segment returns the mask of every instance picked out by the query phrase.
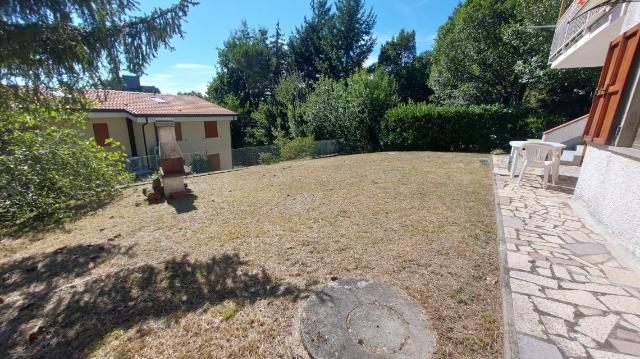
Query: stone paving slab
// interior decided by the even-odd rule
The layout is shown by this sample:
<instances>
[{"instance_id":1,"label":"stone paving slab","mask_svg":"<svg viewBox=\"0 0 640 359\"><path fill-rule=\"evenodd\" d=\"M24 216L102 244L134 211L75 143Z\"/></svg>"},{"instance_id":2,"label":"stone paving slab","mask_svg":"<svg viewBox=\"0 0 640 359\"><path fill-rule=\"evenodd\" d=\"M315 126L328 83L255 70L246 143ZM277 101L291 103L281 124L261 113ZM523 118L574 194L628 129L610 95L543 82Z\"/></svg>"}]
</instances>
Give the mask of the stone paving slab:
<instances>
[{"instance_id":1,"label":"stone paving slab","mask_svg":"<svg viewBox=\"0 0 640 359\"><path fill-rule=\"evenodd\" d=\"M511 298L502 298L511 304L515 330L514 334L518 352L514 357L547 359L556 358L640 358L640 273L624 265L624 261L615 256L606 238L590 229L573 210L569 204L579 167L562 167L559 185L542 189L541 173L528 173L520 186L517 178L511 179L507 170L507 156L493 156L497 211L504 235L503 244L506 249L506 266L503 270L509 279L504 283Z\"/></svg>"}]
</instances>

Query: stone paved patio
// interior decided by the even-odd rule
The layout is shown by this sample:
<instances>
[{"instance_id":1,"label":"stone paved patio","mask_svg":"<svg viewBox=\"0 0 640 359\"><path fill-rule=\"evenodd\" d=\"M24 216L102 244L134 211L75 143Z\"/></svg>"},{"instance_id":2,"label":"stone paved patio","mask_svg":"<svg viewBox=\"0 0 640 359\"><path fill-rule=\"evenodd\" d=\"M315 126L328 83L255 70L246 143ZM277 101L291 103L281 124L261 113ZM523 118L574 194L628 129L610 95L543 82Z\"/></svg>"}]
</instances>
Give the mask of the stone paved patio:
<instances>
[{"instance_id":1,"label":"stone paved patio","mask_svg":"<svg viewBox=\"0 0 640 359\"><path fill-rule=\"evenodd\" d=\"M620 251L581 220L569 204L579 169L575 167L562 167L558 186L549 186L546 191L542 189L541 177L532 173L527 175L521 186L517 184L518 178L510 179L507 170L507 156L493 156L499 210L503 225L508 271L507 293L511 293L511 299L517 346L520 358L541 358L545 359L566 358L623 359L640 357L640 272L631 269L637 258L617 255Z\"/></svg>"}]
</instances>

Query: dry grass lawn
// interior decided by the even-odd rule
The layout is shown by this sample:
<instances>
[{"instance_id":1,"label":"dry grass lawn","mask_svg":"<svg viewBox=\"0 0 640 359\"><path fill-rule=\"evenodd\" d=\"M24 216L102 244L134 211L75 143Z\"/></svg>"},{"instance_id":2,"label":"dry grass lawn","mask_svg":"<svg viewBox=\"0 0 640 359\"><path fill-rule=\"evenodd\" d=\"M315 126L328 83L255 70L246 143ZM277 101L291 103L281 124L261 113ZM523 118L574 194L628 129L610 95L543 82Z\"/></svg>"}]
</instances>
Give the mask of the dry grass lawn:
<instances>
[{"instance_id":1,"label":"dry grass lawn","mask_svg":"<svg viewBox=\"0 0 640 359\"><path fill-rule=\"evenodd\" d=\"M437 334L437 356L444 358L486 358L502 356L502 331L493 197L489 169L478 164L483 155L438 153L379 153L290 162L188 179L197 199L148 206L143 200L140 187L127 189L117 201L60 229L21 238L0 238L0 357L166 357L265 358L292 357L292 323L298 307L310 291L336 278L365 277L398 286L423 306Z\"/></svg>"}]
</instances>

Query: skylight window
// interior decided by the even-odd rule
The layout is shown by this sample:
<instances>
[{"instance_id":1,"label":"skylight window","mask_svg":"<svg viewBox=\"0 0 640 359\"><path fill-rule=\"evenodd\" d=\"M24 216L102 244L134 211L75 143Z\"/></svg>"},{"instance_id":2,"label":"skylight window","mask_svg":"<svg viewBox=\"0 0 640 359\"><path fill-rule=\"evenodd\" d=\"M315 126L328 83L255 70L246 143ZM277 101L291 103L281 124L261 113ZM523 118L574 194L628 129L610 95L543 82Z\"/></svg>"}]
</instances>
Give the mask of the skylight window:
<instances>
[{"instance_id":1,"label":"skylight window","mask_svg":"<svg viewBox=\"0 0 640 359\"><path fill-rule=\"evenodd\" d=\"M158 103L166 103L168 102L163 99L158 97L153 96L155 97L150 97L150 99Z\"/></svg>"}]
</instances>

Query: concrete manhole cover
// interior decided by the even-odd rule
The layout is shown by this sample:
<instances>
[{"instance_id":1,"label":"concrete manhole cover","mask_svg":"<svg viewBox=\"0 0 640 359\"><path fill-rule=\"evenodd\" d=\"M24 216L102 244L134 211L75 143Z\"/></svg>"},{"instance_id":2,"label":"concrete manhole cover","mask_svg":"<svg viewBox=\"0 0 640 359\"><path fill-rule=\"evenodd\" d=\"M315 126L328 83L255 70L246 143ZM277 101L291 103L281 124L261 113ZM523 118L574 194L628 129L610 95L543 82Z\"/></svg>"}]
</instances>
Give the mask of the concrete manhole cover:
<instances>
[{"instance_id":1,"label":"concrete manhole cover","mask_svg":"<svg viewBox=\"0 0 640 359\"><path fill-rule=\"evenodd\" d=\"M395 287L362 279L344 279L329 284L312 295L302 309L300 320L300 334L304 347L312 358L384 358L401 359L430 358L435 341L435 335L424 318L422 308L414 302L403 292Z\"/></svg>"}]
</instances>

